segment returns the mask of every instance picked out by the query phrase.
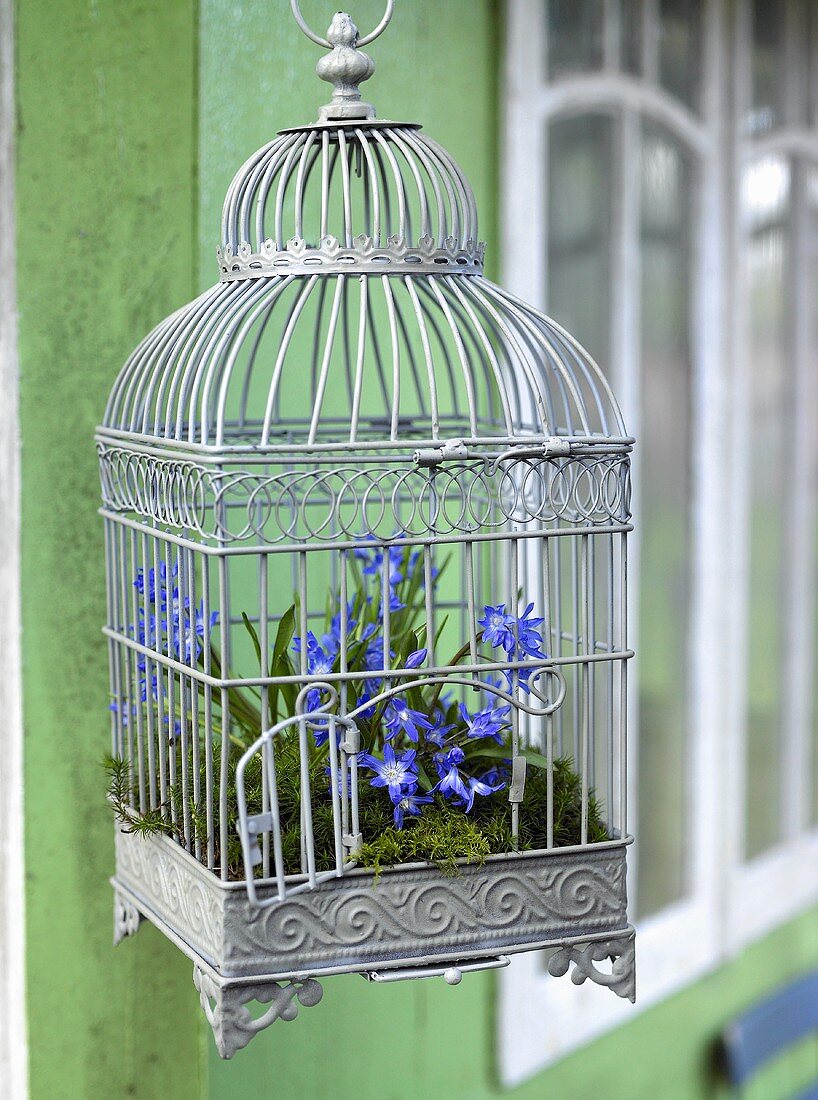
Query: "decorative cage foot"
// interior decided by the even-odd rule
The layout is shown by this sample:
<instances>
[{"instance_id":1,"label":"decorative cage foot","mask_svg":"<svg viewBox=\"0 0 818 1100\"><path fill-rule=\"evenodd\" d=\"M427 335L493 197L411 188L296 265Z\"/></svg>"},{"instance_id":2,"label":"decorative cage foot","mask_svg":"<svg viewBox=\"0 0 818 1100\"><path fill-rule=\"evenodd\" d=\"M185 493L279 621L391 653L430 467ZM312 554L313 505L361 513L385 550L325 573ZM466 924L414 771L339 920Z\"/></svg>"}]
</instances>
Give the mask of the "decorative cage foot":
<instances>
[{"instance_id":1,"label":"decorative cage foot","mask_svg":"<svg viewBox=\"0 0 818 1100\"><path fill-rule=\"evenodd\" d=\"M298 1014L299 1004L308 1007L317 1005L324 994L320 983L313 979L290 982L270 982L259 984L221 985L208 973L194 964L193 979L205 1015L212 1029L220 1058L229 1059L250 1042L253 1037L278 1019L293 1020ZM270 1006L257 1017L252 1016L247 1006L254 1001Z\"/></svg>"},{"instance_id":2,"label":"decorative cage foot","mask_svg":"<svg viewBox=\"0 0 818 1100\"><path fill-rule=\"evenodd\" d=\"M628 936L615 939L567 946L560 949L552 956L548 964L549 974L559 978L568 972L570 964L574 964L571 980L577 985L581 985L588 979L599 985L607 987L619 996L635 1003L635 936L633 932ZM601 970L595 964L611 959L612 966L610 971Z\"/></svg>"},{"instance_id":3,"label":"decorative cage foot","mask_svg":"<svg viewBox=\"0 0 818 1100\"><path fill-rule=\"evenodd\" d=\"M138 930L142 919L141 915L134 905L119 891L115 889L114 893L113 924L113 943L116 947L124 938L134 935Z\"/></svg>"}]
</instances>

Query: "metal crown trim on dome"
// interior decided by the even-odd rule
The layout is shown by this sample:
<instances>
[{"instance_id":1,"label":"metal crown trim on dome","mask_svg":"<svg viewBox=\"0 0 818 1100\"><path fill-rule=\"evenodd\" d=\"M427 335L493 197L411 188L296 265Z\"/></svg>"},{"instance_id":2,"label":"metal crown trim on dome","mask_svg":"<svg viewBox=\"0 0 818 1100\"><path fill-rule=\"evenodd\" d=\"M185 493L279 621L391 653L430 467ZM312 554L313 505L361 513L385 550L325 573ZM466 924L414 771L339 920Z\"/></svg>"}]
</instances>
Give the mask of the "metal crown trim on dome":
<instances>
[{"instance_id":1,"label":"metal crown trim on dome","mask_svg":"<svg viewBox=\"0 0 818 1100\"><path fill-rule=\"evenodd\" d=\"M330 51L315 66L319 77L333 84L332 102L320 108L318 123L282 130L278 138L248 160L235 177L225 201L221 246L216 250L222 283L280 275L343 274L483 274L485 245L477 239L477 211L469 184L449 154L434 142L416 133L417 125L376 121L374 107L362 100L358 85L372 75L375 63L358 48L375 39L391 21L395 0L387 0L386 11L378 26L363 38L347 13L337 12L324 39L312 31L303 19L298 0L291 0L292 12L301 30L314 42ZM307 226L305 195L311 179L320 177L321 225ZM342 189L337 204L343 211L343 225L336 234L329 232L329 213L340 173ZM353 224L360 215L352 190L352 174L362 175L365 210L361 225ZM274 194L274 235L265 232L267 207ZM291 204L294 216L287 236L283 210ZM255 212L255 235L251 238L252 208Z\"/></svg>"}]
</instances>

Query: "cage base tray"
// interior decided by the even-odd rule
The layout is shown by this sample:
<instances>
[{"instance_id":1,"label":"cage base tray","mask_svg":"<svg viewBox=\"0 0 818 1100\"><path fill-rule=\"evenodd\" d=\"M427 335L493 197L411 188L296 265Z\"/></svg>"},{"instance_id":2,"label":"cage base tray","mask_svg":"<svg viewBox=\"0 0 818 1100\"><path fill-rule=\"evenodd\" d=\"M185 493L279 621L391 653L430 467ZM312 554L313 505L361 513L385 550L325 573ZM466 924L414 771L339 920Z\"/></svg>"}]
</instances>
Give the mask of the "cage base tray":
<instances>
[{"instance_id":1,"label":"cage base tray","mask_svg":"<svg viewBox=\"0 0 818 1100\"><path fill-rule=\"evenodd\" d=\"M145 917L192 959L195 984L221 1056L227 1059L276 1019L293 1020L300 1008L316 1005L323 995L318 979L334 974L449 968L474 969L496 965L497 955L557 947L548 964L551 974L563 975L573 966L572 979L577 985L589 979L632 1001L635 994L634 933L626 918L626 839L582 848L563 848L490 857L483 865L463 864L458 875L446 875L433 865L415 864L385 870L376 881L371 870L357 869L261 909L250 902L243 882L223 882L180 846L164 836L142 837L117 829L114 887L114 943L134 934ZM257 884L260 900L273 897L277 888L273 882ZM255 1016L248 1007L255 1002L262 1008ZM612 965L604 969L596 965L610 958Z\"/></svg>"}]
</instances>

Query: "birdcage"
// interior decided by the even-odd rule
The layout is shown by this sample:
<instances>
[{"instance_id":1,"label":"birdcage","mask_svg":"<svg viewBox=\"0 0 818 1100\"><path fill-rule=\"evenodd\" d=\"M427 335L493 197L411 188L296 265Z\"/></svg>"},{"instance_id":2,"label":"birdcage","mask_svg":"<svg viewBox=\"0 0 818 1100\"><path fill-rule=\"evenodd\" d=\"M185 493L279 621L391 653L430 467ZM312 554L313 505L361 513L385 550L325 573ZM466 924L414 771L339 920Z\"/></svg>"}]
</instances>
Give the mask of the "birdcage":
<instances>
[{"instance_id":1,"label":"birdcage","mask_svg":"<svg viewBox=\"0 0 818 1100\"><path fill-rule=\"evenodd\" d=\"M633 933L626 916L626 539L629 528L629 439L611 390L592 359L564 329L485 278L474 196L453 158L414 124L379 121L357 87L374 68L362 49L390 20L362 39L347 15L337 14L325 39L313 34L292 1L298 24L325 50L317 70L335 89L317 123L284 130L239 169L224 200L218 283L161 323L135 350L113 386L98 435L106 546L112 737L110 797L116 813L115 941L149 919L186 953L221 1055L228 1058L264 1026L319 1001L324 976L355 971L376 982L439 975L455 985L466 971L506 965L514 952L551 948L549 969L634 997Z\"/></svg>"}]
</instances>

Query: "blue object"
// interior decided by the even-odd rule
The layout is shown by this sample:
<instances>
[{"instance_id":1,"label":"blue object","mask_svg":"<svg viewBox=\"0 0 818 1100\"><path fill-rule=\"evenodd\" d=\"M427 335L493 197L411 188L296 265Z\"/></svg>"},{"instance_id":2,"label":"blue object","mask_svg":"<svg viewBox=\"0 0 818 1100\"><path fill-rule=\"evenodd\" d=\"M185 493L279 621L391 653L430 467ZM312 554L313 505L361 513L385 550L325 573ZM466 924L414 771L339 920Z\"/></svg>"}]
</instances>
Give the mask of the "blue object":
<instances>
[{"instance_id":1,"label":"blue object","mask_svg":"<svg viewBox=\"0 0 818 1100\"><path fill-rule=\"evenodd\" d=\"M722 1034L722 1048L726 1073L731 1085L740 1086L747 1082L760 1068L776 1056L811 1035L818 1035L818 970L783 987L730 1022ZM818 1080L801 1096L798 1100L818 1100Z\"/></svg>"}]
</instances>

